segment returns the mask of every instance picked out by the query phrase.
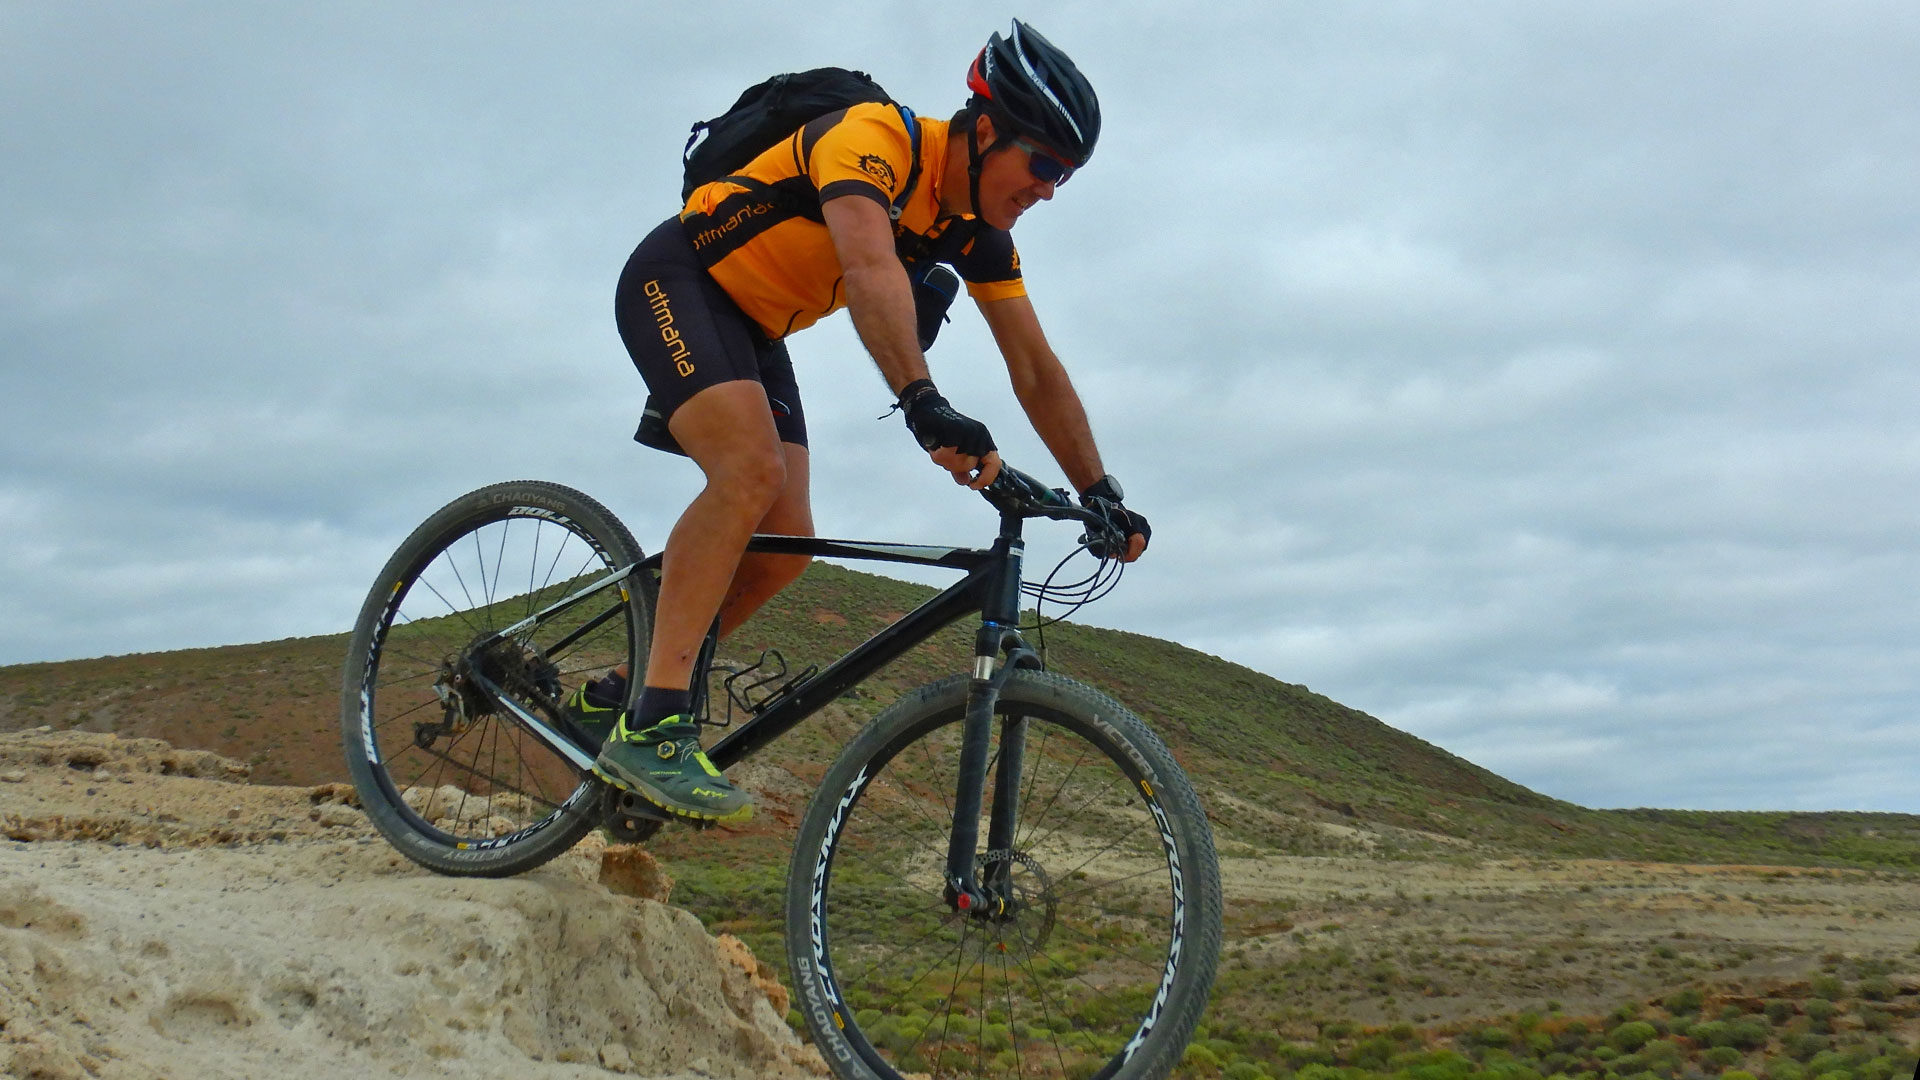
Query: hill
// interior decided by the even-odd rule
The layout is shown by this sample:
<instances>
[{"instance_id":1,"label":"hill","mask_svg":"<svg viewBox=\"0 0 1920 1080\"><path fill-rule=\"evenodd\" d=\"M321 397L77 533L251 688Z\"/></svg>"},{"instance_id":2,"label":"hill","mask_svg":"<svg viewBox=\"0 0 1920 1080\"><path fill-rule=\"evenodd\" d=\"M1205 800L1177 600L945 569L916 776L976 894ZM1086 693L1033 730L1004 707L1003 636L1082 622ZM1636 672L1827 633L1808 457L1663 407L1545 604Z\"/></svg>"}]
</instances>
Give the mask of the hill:
<instances>
[{"instance_id":1,"label":"hill","mask_svg":"<svg viewBox=\"0 0 1920 1080\"><path fill-rule=\"evenodd\" d=\"M1544 796L1324 696L1207 654L1147 636L1063 623L1044 632L1049 665L1112 692L1157 728L1175 749L1211 807L1221 840L1259 850L1296 854L1480 854L1901 868L1920 868L1920 818L1898 814L1593 810ZM336 722L344 635L0 668L0 732L44 725L155 738L246 760L260 782L305 785L344 780ZM799 667L838 656L931 594L924 587L817 562L806 575L725 645L726 655L750 659L773 647ZM955 626L857 691L822 722L806 725L767 753L802 774L830 759L837 743L899 691L966 668L970 630Z\"/></svg>"}]
</instances>

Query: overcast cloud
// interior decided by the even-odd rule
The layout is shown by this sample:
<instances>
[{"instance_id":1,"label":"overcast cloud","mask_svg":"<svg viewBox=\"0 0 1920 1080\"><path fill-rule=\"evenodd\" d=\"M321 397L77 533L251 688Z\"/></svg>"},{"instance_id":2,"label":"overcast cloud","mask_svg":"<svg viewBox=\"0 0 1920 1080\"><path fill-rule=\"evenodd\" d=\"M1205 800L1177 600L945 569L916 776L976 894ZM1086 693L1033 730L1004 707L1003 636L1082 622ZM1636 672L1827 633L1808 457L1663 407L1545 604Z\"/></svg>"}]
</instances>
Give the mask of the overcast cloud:
<instances>
[{"instance_id":1,"label":"overcast cloud","mask_svg":"<svg viewBox=\"0 0 1920 1080\"><path fill-rule=\"evenodd\" d=\"M384 556L429 512L469 487L524 475L575 484L611 505L652 548L696 487L693 468L628 441L644 395L611 324L612 285L631 246L672 209L685 130L766 74L830 63L861 67L925 114L958 107L966 62L1015 13L1073 54L1101 92L1107 124L1095 163L1015 231L1038 311L1086 397L1110 467L1157 529L1152 552L1086 620L1175 639L1326 693L1545 793L1593 806L1920 810L1920 554L1920 367L1920 10L1909 3L1035 4L1020 11L893 4L57 4L0 1L0 664L230 643L343 630ZM884 387L842 316L793 340L814 439L816 519L826 535L980 544L993 526L985 504L945 482L890 419ZM1020 417L978 316L963 312L930 357L947 396L991 424L1011 462L1055 475Z\"/></svg>"}]
</instances>

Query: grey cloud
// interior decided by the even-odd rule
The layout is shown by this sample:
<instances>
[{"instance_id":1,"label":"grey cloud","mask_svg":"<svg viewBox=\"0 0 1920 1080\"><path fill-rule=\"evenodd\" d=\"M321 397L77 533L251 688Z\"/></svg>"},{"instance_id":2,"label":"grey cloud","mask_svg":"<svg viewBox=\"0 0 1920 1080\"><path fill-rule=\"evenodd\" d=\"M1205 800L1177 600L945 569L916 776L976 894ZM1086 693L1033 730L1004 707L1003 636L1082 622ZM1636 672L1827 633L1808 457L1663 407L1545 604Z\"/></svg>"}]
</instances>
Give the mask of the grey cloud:
<instances>
[{"instance_id":1,"label":"grey cloud","mask_svg":"<svg viewBox=\"0 0 1920 1080\"><path fill-rule=\"evenodd\" d=\"M1180 640L1313 687L1554 795L1596 805L1920 807L1901 779L1914 768L1916 523L1915 350L1920 341L1920 117L1907 105L1920 16L1908 5L1404 5L1361 8L1057 5L1031 17L1096 77L1109 119L1096 162L1019 227L1035 304L1086 398L1110 465L1157 526L1153 552L1088 619ZM852 62L934 117L958 104L965 61L998 20L846 3L802 11L735 2L702 8L332 7L14 5L0 13L0 237L1 663L338 630L388 551L419 519L463 489L517 474L547 476L593 491L653 543L699 482L694 470L627 441L643 395L610 325L611 284L633 242L671 209L685 127L772 70ZM823 533L931 541L984 540L991 515L916 459L844 319L795 339L814 434L816 515ZM977 319L960 315L931 360L951 398L989 422L1016 464L1044 470ZM1048 569L1072 537L1041 537L1031 565Z\"/></svg>"}]
</instances>

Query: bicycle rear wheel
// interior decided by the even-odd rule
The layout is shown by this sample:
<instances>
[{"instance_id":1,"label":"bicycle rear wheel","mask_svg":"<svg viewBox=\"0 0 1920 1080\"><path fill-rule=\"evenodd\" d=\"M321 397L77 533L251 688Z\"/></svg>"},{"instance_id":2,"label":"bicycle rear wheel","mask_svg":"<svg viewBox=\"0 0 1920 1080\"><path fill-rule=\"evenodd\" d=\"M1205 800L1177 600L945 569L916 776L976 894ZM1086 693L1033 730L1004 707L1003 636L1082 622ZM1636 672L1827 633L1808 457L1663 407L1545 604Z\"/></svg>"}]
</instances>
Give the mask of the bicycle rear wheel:
<instances>
[{"instance_id":1,"label":"bicycle rear wheel","mask_svg":"<svg viewBox=\"0 0 1920 1080\"><path fill-rule=\"evenodd\" d=\"M572 489L544 482L513 482L480 489L450 503L418 528L389 560L362 607L347 657L342 700L343 743L353 781L371 821L403 855L435 871L454 875L505 876L529 870L569 848L601 820L603 785L588 772L597 744L561 714L561 702L588 677L625 662L640 670L650 627L650 583L616 573L639 562L641 552L624 526L599 503ZM515 708L569 739L572 753L539 734Z\"/></svg>"},{"instance_id":2,"label":"bicycle rear wheel","mask_svg":"<svg viewBox=\"0 0 1920 1080\"><path fill-rule=\"evenodd\" d=\"M988 793L1003 762L1019 758L1019 823L1010 849L977 853L976 876L1006 881L1007 909L990 917L955 912L942 894L968 679L957 677L915 692L876 718L833 764L803 819L787 888L787 940L798 1004L825 1059L844 1080L892 1080L901 1076L1162 1078L1178 1061L1207 1001L1218 957L1222 898L1210 829L1188 781L1157 736L1111 698L1061 676L1024 671L1012 675L998 699Z\"/></svg>"}]
</instances>

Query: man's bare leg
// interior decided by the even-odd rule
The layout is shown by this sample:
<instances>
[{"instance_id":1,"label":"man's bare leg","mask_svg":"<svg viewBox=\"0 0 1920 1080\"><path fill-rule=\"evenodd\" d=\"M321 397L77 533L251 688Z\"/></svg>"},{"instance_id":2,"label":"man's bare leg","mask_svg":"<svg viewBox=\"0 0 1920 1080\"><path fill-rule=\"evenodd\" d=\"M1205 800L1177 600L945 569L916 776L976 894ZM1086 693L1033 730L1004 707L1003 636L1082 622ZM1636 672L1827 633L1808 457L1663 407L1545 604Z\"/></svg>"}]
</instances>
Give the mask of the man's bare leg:
<instances>
[{"instance_id":1,"label":"man's bare leg","mask_svg":"<svg viewBox=\"0 0 1920 1080\"><path fill-rule=\"evenodd\" d=\"M747 553L741 560L719 613L721 638L728 636L778 593L802 574L811 560L808 556L777 555L765 553ZM814 536L809 497L809 459L807 447L784 442L781 447L786 465L786 483L776 501L753 531L760 533L797 536Z\"/></svg>"},{"instance_id":2,"label":"man's bare leg","mask_svg":"<svg viewBox=\"0 0 1920 1080\"><path fill-rule=\"evenodd\" d=\"M749 553L741 557L719 611L722 637L728 636L774 596L800 576L811 561L810 557ZM791 443L780 444L786 466L786 482L774 504L750 532L800 536L814 536L809 497L809 459L807 447ZM630 677L629 667L623 663L615 669L622 678ZM665 586L658 608L666 609ZM712 618L700 628L702 637ZM656 646L660 640L660 631L655 629ZM690 680L692 675L690 662L686 671Z\"/></svg>"},{"instance_id":3,"label":"man's bare leg","mask_svg":"<svg viewBox=\"0 0 1920 1080\"><path fill-rule=\"evenodd\" d=\"M675 438L706 475L706 483L670 532L663 554L661 591L654 615L653 638L644 681L648 687L686 690L700 645L729 593L749 538L779 500L787 485L786 462L763 387L755 381L735 381L706 388L675 411L668 424Z\"/></svg>"},{"instance_id":4,"label":"man's bare leg","mask_svg":"<svg viewBox=\"0 0 1920 1080\"><path fill-rule=\"evenodd\" d=\"M661 588L645 684L630 713L620 714L594 762L594 773L676 815L724 823L744 821L752 815L751 797L727 781L702 751L698 728L688 715L690 676L701 641L726 599L752 532L778 502L787 485L787 464L763 387L754 381L736 381L705 388L679 407L669 421L669 430L705 474L707 483L670 532L663 556Z\"/></svg>"}]
</instances>

